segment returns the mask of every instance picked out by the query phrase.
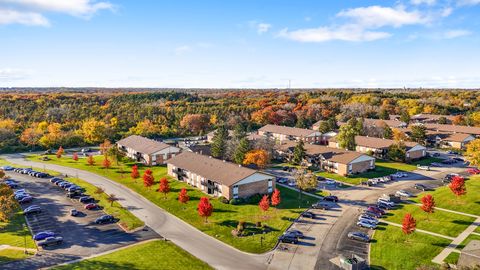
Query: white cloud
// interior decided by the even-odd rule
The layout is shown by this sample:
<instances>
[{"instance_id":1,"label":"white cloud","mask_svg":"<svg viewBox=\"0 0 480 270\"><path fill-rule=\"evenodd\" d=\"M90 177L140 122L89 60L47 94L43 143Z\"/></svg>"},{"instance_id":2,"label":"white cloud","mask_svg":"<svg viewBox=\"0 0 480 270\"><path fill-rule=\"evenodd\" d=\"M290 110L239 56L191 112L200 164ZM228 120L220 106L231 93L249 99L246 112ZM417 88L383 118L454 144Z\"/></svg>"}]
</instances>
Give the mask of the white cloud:
<instances>
[{"instance_id":1,"label":"white cloud","mask_svg":"<svg viewBox=\"0 0 480 270\"><path fill-rule=\"evenodd\" d=\"M403 6L397 6L393 8L389 7L373 6L368 7L363 7L350 9L339 12L337 16L353 19L356 23L365 27L376 28L387 26L400 27L404 25L424 24L429 22L429 18L427 16L423 16L419 11L406 11Z\"/></svg>"},{"instance_id":2,"label":"white cloud","mask_svg":"<svg viewBox=\"0 0 480 270\"><path fill-rule=\"evenodd\" d=\"M446 39L452 39L456 38L470 35L471 33L470 31L461 29L456 29L452 30L449 30L444 33L443 34L443 38Z\"/></svg>"},{"instance_id":3,"label":"white cloud","mask_svg":"<svg viewBox=\"0 0 480 270\"><path fill-rule=\"evenodd\" d=\"M190 46L186 45L182 45L182 46L177 47L174 49L174 53L177 55L183 55L187 53L192 51L192 48Z\"/></svg>"},{"instance_id":4,"label":"white cloud","mask_svg":"<svg viewBox=\"0 0 480 270\"><path fill-rule=\"evenodd\" d=\"M453 8L449 7L447 7L443 9L441 13L442 18L443 17L447 17L451 15L453 11Z\"/></svg>"},{"instance_id":5,"label":"white cloud","mask_svg":"<svg viewBox=\"0 0 480 270\"><path fill-rule=\"evenodd\" d=\"M49 26L50 24L48 18L43 14L49 12L62 13L87 19L91 18L97 11L106 9L113 10L114 6L108 2L101 2L90 0L0 0L0 24L19 24L37 26Z\"/></svg>"},{"instance_id":6,"label":"white cloud","mask_svg":"<svg viewBox=\"0 0 480 270\"><path fill-rule=\"evenodd\" d=\"M458 0L457 3L457 4L461 6L470 5L475 5L480 4L480 0Z\"/></svg>"},{"instance_id":7,"label":"white cloud","mask_svg":"<svg viewBox=\"0 0 480 270\"><path fill-rule=\"evenodd\" d=\"M436 2L436 0L411 0L410 2L414 5L421 5L423 4L430 5L430 6L435 4Z\"/></svg>"},{"instance_id":8,"label":"white cloud","mask_svg":"<svg viewBox=\"0 0 480 270\"><path fill-rule=\"evenodd\" d=\"M28 77L28 72L24 70L11 68L3 68L5 69L0 69L0 81L4 82L9 81L19 80L24 79Z\"/></svg>"},{"instance_id":9,"label":"white cloud","mask_svg":"<svg viewBox=\"0 0 480 270\"><path fill-rule=\"evenodd\" d=\"M271 24L264 23L260 23L258 24L257 25L257 32L258 34L262 34L268 32L272 26Z\"/></svg>"},{"instance_id":10,"label":"white cloud","mask_svg":"<svg viewBox=\"0 0 480 270\"><path fill-rule=\"evenodd\" d=\"M335 40L348 41L370 41L387 38L391 36L391 34L386 32L374 31L369 31L355 25L345 25L337 28L331 27L322 27L306 29L302 29L293 31L288 31L288 29L284 29L280 32L278 36L292 40L302 42L323 42Z\"/></svg>"}]
</instances>

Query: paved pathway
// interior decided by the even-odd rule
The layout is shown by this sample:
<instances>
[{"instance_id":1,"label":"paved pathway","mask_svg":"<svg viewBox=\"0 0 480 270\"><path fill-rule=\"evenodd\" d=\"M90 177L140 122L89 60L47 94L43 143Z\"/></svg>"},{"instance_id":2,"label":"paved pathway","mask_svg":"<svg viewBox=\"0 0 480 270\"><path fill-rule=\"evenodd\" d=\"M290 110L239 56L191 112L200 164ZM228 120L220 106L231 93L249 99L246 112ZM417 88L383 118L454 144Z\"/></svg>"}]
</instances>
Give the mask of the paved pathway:
<instances>
[{"instance_id":1,"label":"paved pathway","mask_svg":"<svg viewBox=\"0 0 480 270\"><path fill-rule=\"evenodd\" d=\"M448 236L432 232L420 229L415 229L415 231L416 231L432 235L433 236L439 237L451 240L455 240L455 238L453 237ZM402 227L402 225L397 223L391 222L381 219L380 221L389 225L395 226L398 227Z\"/></svg>"},{"instance_id":2,"label":"paved pathway","mask_svg":"<svg viewBox=\"0 0 480 270\"><path fill-rule=\"evenodd\" d=\"M25 160L21 155L4 155L3 157L9 162L25 166L43 168L59 172L63 174L74 175L81 179L94 185L103 188L108 194L116 194L119 199L119 203L135 215L156 232L165 237L188 252L217 269L266 269L268 264L266 264L269 254L251 254L240 251L202 232L162 209L142 196L122 185L94 173L58 165Z\"/></svg>"},{"instance_id":3,"label":"paved pathway","mask_svg":"<svg viewBox=\"0 0 480 270\"><path fill-rule=\"evenodd\" d=\"M445 259L450 253L455 251L455 248L463 242L480 224L480 217L479 217L466 229L450 243L448 247L447 247L431 261L440 264L442 264Z\"/></svg>"}]
</instances>

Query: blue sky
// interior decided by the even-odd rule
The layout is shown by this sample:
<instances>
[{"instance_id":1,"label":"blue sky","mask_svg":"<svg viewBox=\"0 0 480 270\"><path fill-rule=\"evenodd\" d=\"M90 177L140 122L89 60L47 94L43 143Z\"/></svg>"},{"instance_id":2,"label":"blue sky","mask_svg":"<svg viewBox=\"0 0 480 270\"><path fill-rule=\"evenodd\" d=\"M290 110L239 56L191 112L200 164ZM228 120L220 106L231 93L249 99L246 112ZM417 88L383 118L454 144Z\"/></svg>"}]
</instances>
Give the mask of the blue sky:
<instances>
[{"instance_id":1,"label":"blue sky","mask_svg":"<svg viewBox=\"0 0 480 270\"><path fill-rule=\"evenodd\" d=\"M480 0L331 1L295 0L204 0L200 1L162 0L0 0L0 86L89 86L112 87L171 87L252 88L286 87L290 79L293 87L307 88L340 87L480 87L480 76L478 65L480 61Z\"/></svg>"}]
</instances>

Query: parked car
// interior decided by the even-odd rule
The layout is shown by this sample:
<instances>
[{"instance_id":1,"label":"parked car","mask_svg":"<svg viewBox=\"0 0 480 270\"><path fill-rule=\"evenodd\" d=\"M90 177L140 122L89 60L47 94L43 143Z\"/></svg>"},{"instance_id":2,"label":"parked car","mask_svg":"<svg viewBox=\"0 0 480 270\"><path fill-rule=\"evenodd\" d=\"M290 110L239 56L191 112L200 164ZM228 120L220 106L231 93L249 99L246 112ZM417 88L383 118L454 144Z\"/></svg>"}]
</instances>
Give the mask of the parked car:
<instances>
[{"instance_id":1,"label":"parked car","mask_svg":"<svg viewBox=\"0 0 480 270\"><path fill-rule=\"evenodd\" d=\"M331 179L327 179L325 182L325 184L330 185L335 185L336 183L336 181Z\"/></svg>"},{"instance_id":2,"label":"parked car","mask_svg":"<svg viewBox=\"0 0 480 270\"><path fill-rule=\"evenodd\" d=\"M23 213L24 215L38 213L42 212L42 210L39 206L35 205L31 205L33 206L30 206L25 209L24 209Z\"/></svg>"},{"instance_id":3,"label":"parked car","mask_svg":"<svg viewBox=\"0 0 480 270\"><path fill-rule=\"evenodd\" d=\"M113 216L109 215L102 215L102 216L96 219L95 222L97 224L101 224L113 222L115 220Z\"/></svg>"},{"instance_id":4,"label":"parked car","mask_svg":"<svg viewBox=\"0 0 480 270\"><path fill-rule=\"evenodd\" d=\"M418 164L417 167L417 169L422 170L430 171L430 166L422 165Z\"/></svg>"},{"instance_id":5,"label":"parked car","mask_svg":"<svg viewBox=\"0 0 480 270\"><path fill-rule=\"evenodd\" d=\"M76 191L80 191L82 188L78 186L74 185L69 187L66 189L66 190L70 192Z\"/></svg>"},{"instance_id":6,"label":"parked car","mask_svg":"<svg viewBox=\"0 0 480 270\"><path fill-rule=\"evenodd\" d=\"M325 181L326 179L326 178L321 176L317 176L317 181Z\"/></svg>"},{"instance_id":7,"label":"parked car","mask_svg":"<svg viewBox=\"0 0 480 270\"><path fill-rule=\"evenodd\" d=\"M359 215L358 221L362 221L374 224L378 224L379 223L378 219L369 218L365 218L361 215L360 217Z\"/></svg>"},{"instance_id":8,"label":"parked car","mask_svg":"<svg viewBox=\"0 0 480 270\"><path fill-rule=\"evenodd\" d=\"M408 177L407 176L409 175L406 173L402 172L398 172L390 175L393 177L398 178Z\"/></svg>"},{"instance_id":9,"label":"parked car","mask_svg":"<svg viewBox=\"0 0 480 270\"><path fill-rule=\"evenodd\" d=\"M12 189L18 188L18 184L11 182L5 182L7 183L4 183Z\"/></svg>"},{"instance_id":10,"label":"parked car","mask_svg":"<svg viewBox=\"0 0 480 270\"><path fill-rule=\"evenodd\" d=\"M297 244L298 242L298 237L292 236L293 235L284 234L279 237L279 241L283 243L290 243Z\"/></svg>"},{"instance_id":11,"label":"parked car","mask_svg":"<svg viewBox=\"0 0 480 270\"><path fill-rule=\"evenodd\" d=\"M377 225L375 224L363 221L359 221L355 224L357 224L357 226L370 229L376 229Z\"/></svg>"},{"instance_id":12,"label":"parked car","mask_svg":"<svg viewBox=\"0 0 480 270\"><path fill-rule=\"evenodd\" d=\"M370 206L366 209L369 211L376 212L382 215L384 215L387 213L384 210L376 206Z\"/></svg>"},{"instance_id":13,"label":"parked car","mask_svg":"<svg viewBox=\"0 0 480 270\"><path fill-rule=\"evenodd\" d=\"M429 190L428 189L428 187L422 184L414 184L414 188L418 190L425 191Z\"/></svg>"},{"instance_id":14,"label":"parked car","mask_svg":"<svg viewBox=\"0 0 480 270\"><path fill-rule=\"evenodd\" d=\"M80 190L76 190L76 191L69 192L65 195L69 198L73 198L78 196L82 196L83 194Z\"/></svg>"},{"instance_id":15,"label":"parked car","mask_svg":"<svg viewBox=\"0 0 480 270\"><path fill-rule=\"evenodd\" d=\"M279 177L277 179L278 184L279 183L284 184L288 182L288 179L287 178Z\"/></svg>"},{"instance_id":16,"label":"parked car","mask_svg":"<svg viewBox=\"0 0 480 270\"><path fill-rule=\"evenodd\" d=\"M63 179L56 177L53 178L52 179L51 177L50 182L55 184L56 183L62 181L63 181Z\"/></svg>"},{"instance_id":17,"label":"parked car","mask_svg":"<svg viewBox=\"0 0 480 270\"><path fill-rule=\"evenodd\" d=\"M365 214L361 214L358 219L359 220L363 219L367 220L371 220L372 222L377 223L379 222L378 219L372 216Z\"/></svg>"},{"instance_id":18,"label":"parked car","mask_svg":"<svg viewBox=\"0 0 480 270\"><path fill-rule=\"evenodd\" d=\"M467 171L468 173L473 175L480 174L480 170L477 168L468 168Z\"/></svg>"},{"instance_id":19,"label":"parked car","mask_svg":"<svg viewBox=\"0 0 480 270\"><path fill-rule=\"evenodd\" d=\"M14 196L14 197L17 201L21 200L26 197L30 197L30 195L26 193L20 193Z\"/></svg>"},{"instance_id":20,"label":"parked car","mask_svg":"<svg viewBox=\"0 0 480 270\"><path fill-rule=\"evenodd\" d=\"M37 245L44 247L47 246L54 245L58 245L62 243L63 242L63 238L59 236L51 236L53 237L48 237L43 240L37 241Z\"/></svg>"},{"instance_id":21,"label":"parked car","mask_svg":"<svg viewBox=\"0 0 480 270\"><path fill-rule=\"evenodd\" d=\"M79 214L79 211L75 209L71 209L70 211L70 215L75 217L76 216Z\"/></svg>"},{"instance_id":22,"label":"parked car","mask_svg":"<svg viewBox=\"0 0 480 270\"><path fill-rule=\"evenodd\" d=\"M285 166L281 169L284 171L288 171L290 167L289 166Z\"/></svg>"},{"instance_id":23,"label":"parked car","mask_svg":"<svg viewBox=\"0 0 480 270\"><path fill-rule=\"evenodd\" d=\"M458 154L458 152L451 150L447 151L447 154L451 154L456 155Z\"/></svg>"},{"instance_id":24,"label":"parked car","mask_svg":"<svg viewBox=\"0 0 480 270\"><path fill-rule=\"evenodd\" d=\"M8 166L3 166L1 167L0 168L4 171L11 171L15 169L14 167Z\"/></svg>"},{"instance_id":25,"label":"parked car","mask_svg":"<svg viewBox=\"0 0 480 270\"><path fill-rule=\"evenodd\" d=\"M391 206L392 207L396 206L395 205L395 203L388 200L384 198L379 198L377 201L377 203L383 203Z\"/></svg>"},{"instance_id":26,"label":"parked car","mask_svg":"<svg viewBox=\"0 0 480 270\"><path fill-rule=\"evenodd\" d=\"M452 159L446 159L440 162L443 164L450 165L456 163L456 161Z\"/></svg>"},{"instance_id":27,"label":"parked car","mask_svg":"<svg viewBox=\"0 0 480 270\"><path fill-rule=\"evenodd\" d=\"M380 218L382 217L382 213L381 215L380 213L367 210L366 209L363 213L363 214L371 216L376 218Z\"/></svg>"},{"instance_id":28,"label":"parked car","mask_svg":"<svg viewBox=\"0 0 480 270\"><path fill-rule=\"evenodd\" d=\"M437 162L433 162L429 165L432 167L442 167L443 165L441 163Z\"/></svg>"},{"instance_id":29,"label":"parked car","mask_svg":"<svg viewBox=\"0 0 480 270\"><path fill-rule=\"evenodd\" d=\"M314 213L306 211L307 212L303 212L302 215L302 217L308 218L315 219L316 215Z\"/></svg>"},{"instance_id":30,"label":"parked car","mask_svg":"<svg viewBox=\"0 0 480 270\"><path fill-rule=\"evenodd\" d=\"M48 237L52 237L56 235L54 232L48 231L44 231L37 233L33 236L33 240L39 241L37 240L42 240Z\"/></svg>"},{"instance_id":31,"label":"parked car","mask_svg":"<svg viewBox=\"0 0 480 270\"><path fill-rule=\"evenodd\" d=\"M316 209L320 209L327 210L331 208L328 204L320 202L316 202L318 203L312 204L312 208Z\"/></svg>"},{"instance_id":32,"label":"parked car","mask_svg":"<svg viewBox=\"0 0 480 270\"><path fill-rule=\"evenodd\" d=\"M412 195L410 192L403 190L399 190L395 193L397 196L404 197L413 197L413 193Z\"/></svg>"},{"instance_id":33,"label":"parked car","mask_svg":"<svg viewBox=\"0 0 480 270\"><path fill-rule=\"evenodd\" d=\"M325 201L338 202L339 200L337 196L330 195L328 196L323 197L324 202Z\"/></svg>"},{"instance_id":34,"label":"parked car","mask_svg":"<svg viewBox=\"0 0 480 270\"><path fill-rule=\"evenodd\" d=\"M28 203L32 202L33 198L34 197L28 196L26 196L18 200L18 203L22 204L27 203Z\"/></svg>"},{"instance_id":35,"label":"parked car","mask_svg":"<svg viewBox=\"0 0 480 270\"><path fill-rule=\"evenodd\" d=\"M369 242L370 240L370 236L369 238L368 234L361 232L357 231L355 232L349 232L347 235L348 238L354 240L362 241L365 242Z\"/></svg>"},{"instance_id":36,"label":"parked car","mask_svg":"<svg viewBox=\"0 0 480 270\"><path fill-rule=\"evenodd\" d=\"M465 160L463 158L459 157L455 157L452 159L458 162L464 162Z\"/></svg>"},{"instance_id":37,"label":"parked car","mask_svg":"<svg viewBox=\"0 0 480 270\"><path fill-rule=\"evenodd\" d=\"M290 235L294 237L300 238L304 238L305 237L303 233L301 231L293 229L287 231L283 234L286 235Z\"/></svg>"},{"instance_id":38,"label":"parked car","mask_svg":"<svg viewBox=\"0 0 480 270\"><path fill-rule=\"evenodd\" d=\"M288 186L293 187L297 186L296 185L296 183L292 181L290 182L288 182Z\"/></svg>"},{"instance_id":39,"label":"parked car","mask_svg":"<svg viewBox=\"0 0 480 270\"><path fill-rule=\"evenodd\" d=\"M377 205L379 208L389 210L394 208L395 207L390 204L387 204L382 201L379 202L377 202Z\"/></svg>"},{"instance_id":40,"label":"parked car","mask_svg":"<svg viewBox=\"0 0 480 270\"><path fill-rule=\"evenodd\" d=\"M98 208L98 205L94 203L90 203L86 204L84 208L88 210L93 210Z\"/></svg>"},{"instance_id":41,"label":"parked car","mask_svg":"<svg viewBox=\"0 0 480 270\"><path fill-rule=\"evenodd\" d=\"M89 196L84 196L79 198L79 202L86 203L92 202L95 200Z\"/></svg>"},{"instance_id":42,"label":"parked car","mask_svg":"<svg viewBox=\"0 0 480 270\"><path fill-rule=\"evenodd\" d=\"M19 189L13 192L14 196L15 195L23 193L26 193L26 190L24 189Z\"/></svg>"},{"instance_id":43,"label":"parked car","mask_svg":"<svg viewBox=\"0 0 480 270\"><path fill-rule=\"evenodd\" d=\"M432 157L440 157L440 153L436 152L432 154Z\"/></svg>"}]
</instances>

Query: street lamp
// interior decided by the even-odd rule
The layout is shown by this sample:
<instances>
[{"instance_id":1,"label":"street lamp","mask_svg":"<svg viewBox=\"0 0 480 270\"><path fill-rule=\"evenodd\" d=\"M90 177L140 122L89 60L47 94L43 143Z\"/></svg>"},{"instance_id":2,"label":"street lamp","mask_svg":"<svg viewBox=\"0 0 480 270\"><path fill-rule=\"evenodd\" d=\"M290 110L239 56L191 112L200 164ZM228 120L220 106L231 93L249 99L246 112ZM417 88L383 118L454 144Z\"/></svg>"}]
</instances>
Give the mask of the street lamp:
<instances>
[{"instance_id":1,"label":"street lamp","mask_svg":"<svg viewBox=\"0 0 480 270\"><path fill-rule=\"evenodd\" d=\"M265 235L265 231L264 231L260 238L261 245L263 248L263 240L265 240L265 236L263 235Z\"/></svg>"},{"instance_id":2,"label":"street lamp","mask_svg":"<svg viewBox=\"0 0 480 270\"><path fill-rule=\"evenodd\" d=\"M26 224L24 223L22 224L24 239L24 254L27 254L26 239Z\"/></svg>"}]
</instances>

